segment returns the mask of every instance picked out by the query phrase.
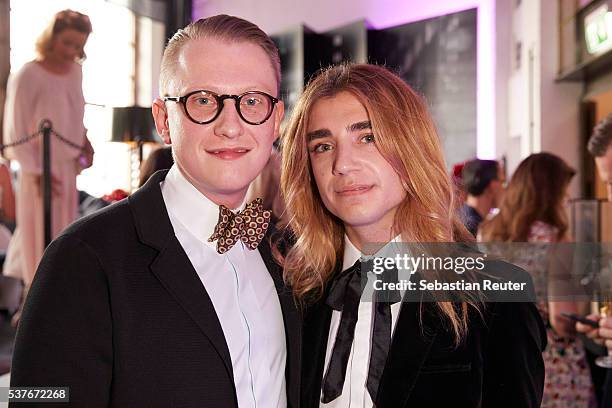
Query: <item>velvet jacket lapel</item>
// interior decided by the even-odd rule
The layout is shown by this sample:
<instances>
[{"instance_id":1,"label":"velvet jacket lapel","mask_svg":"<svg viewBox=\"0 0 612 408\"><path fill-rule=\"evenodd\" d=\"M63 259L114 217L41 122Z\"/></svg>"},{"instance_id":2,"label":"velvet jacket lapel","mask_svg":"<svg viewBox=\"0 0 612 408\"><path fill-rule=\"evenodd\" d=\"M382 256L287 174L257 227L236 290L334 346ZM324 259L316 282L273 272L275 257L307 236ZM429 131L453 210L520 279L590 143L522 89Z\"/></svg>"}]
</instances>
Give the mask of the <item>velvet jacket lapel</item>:
<instances>
[{"instance_id":1,"label":"velvet jacket lapel","mask_svg":"<svg viewBox=\"0 0 612 408\"><path fill-rule=\"evenodd\" d=\"M392 340L391 346L380 383L376 407L405 407L409 397L414 387L424 362L428 356L437 334L437 327L428 326L427 314L423 311L423 321L426 328L421 329L421 304L417 302L404 302L401 307Z\"/></svg>"}]
</instances>

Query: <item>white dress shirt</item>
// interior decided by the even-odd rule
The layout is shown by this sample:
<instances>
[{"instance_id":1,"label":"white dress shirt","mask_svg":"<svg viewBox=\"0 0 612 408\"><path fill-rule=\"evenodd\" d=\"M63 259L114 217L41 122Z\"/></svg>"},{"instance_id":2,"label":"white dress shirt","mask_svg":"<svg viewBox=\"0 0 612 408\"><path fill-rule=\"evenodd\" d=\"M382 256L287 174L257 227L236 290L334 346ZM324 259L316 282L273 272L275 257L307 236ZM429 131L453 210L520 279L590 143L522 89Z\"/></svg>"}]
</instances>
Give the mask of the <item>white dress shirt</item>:
<instances>
[{"instance_id":1,"label":"white dress shirt","mask_svg":"<svg viewBox=\"0 0 612 408\"><path fill-rule=\"evenodd\" d=\"M231 358L238 404L240 408L287 407L285 377L286 355L286 341L283 318L279 300L273 281L258 251L246 248L240 240L225 254L216 253L216 242L207 242L218 220L219 208L185 179L175 164L170 170L161 186L163 198L176 236L196 271L213 304L224 334Z\"/></svg>"},{"instance_id":2,"label":"white dress shirt","mask_svg":"<svg viewBox=\"0 0 612 408\"><path fill-rule=\"evenodd\" d=\"M368 296L364 290L358 309L358 319L356 325L354 338L346 370L346 375L341 396L326 404L320 402L320 407L331 408L373 408L373 402L366 387L369 366L375 302L363 299ZM341 317L341 312L334 310L332 314L325 359L326 373L328 368ZM343 270L350 268L361 256L361 252L353 244L345 234ZM391 305L392 323L392 331L393 333L401 307L402 301ZM372 272L368 272L368 286L371 287L374 276ZM396 241L399 237L392 241Z\"/></svg>"}]
</instances>

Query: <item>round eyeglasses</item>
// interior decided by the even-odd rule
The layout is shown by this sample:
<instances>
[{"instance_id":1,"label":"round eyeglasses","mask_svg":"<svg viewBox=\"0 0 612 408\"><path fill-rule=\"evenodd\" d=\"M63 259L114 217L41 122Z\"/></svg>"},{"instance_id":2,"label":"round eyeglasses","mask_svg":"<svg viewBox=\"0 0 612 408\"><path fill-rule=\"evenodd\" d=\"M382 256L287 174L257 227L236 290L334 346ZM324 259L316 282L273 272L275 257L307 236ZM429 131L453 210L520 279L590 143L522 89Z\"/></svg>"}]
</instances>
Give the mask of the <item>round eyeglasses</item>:
<instances>
[{"instance_id":1,"label":"round eyeglasses","mask_svg":"<svg viewBox=\"0 0 612 408\"><path fill-rule=\"evenodd\" d=\"M199 124L207 124L213 122L220 114L223 109L225 99L233 99L238 113L242 120L251 125L259 125L264 123L270 118L278 99L262 91L250 91L237 95L219 95L213 92L205 90L198 90L179 97L175 97L167 96L162 99L165 101L171 101L179 103L183 105L187 117L193 122Z\"/></svg>"}]
</instances>

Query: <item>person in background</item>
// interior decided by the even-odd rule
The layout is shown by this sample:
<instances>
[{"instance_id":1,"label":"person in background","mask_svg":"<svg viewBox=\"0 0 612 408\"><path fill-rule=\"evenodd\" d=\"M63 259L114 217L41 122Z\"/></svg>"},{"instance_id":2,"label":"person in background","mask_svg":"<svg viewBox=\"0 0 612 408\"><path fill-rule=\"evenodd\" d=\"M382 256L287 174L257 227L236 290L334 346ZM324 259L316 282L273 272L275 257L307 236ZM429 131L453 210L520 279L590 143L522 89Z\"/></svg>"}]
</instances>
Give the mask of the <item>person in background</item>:
<instances>
[{"instance_id":1,"label":"person in background","mask_svg":"<svg viewBox=\"0 0 612 408\"><path fill-rule=\"evenodd\" d=\"M459 208L464 204L466 197L465 189L464 189L462 177L462 171L466 163L467 162L461 162L453 165L450 175L453 182L455 194L455 205Z\"/></svg>"},{"instance_id":2,"label":"person in background","mask_svg":"<svg viewBox=\"0 0 612 408\"><path fill-rule=\"evenodd\" d=\"M15 201L12 176L8 163L4 160L0 158L0 265L4 265L6 257L6 253L12 237L12 232L15 227ZM18 309L20 305L22 290L22 285L20 277L14 278L8 273L9 271L3 268L0 277L0 315L4 317L13 315Z\"/></svg>"},{"instance_id":3,"label":"person in background","mask_svg":"<svg viewBox=\"0 0 612 408\"><path fill-rule=\"evenodd\" d=\"M281 198L280 190L281 153L274 147L270 159L260 174L251 184L247 193L247 200L251 200L258 197L262 197L264 207L272 209L272 219L279 230L287 224L284 201Z\"/></svg>"},{"instance_id":4,"label":"person in background","mask_svg":"<svg viewBox=\"0 0 612 408\"><path fill-rule=\"evenodd\" d=\"M15 196L13 186L13 180L10 168L7 162L0 159L0 222L6 226L11 231L13 231L15 227Z\"/></svg>"},{"instance_id":5,"label":"person in background","mask_svg":"<svg viewBox=\"0 0 612 408\"><path fill-rule=\"evenodd\" d=\"M612 202L612 113L606 116L603 120L596 125L590 138L587 147L589 152L594 158L597 170L602 181L605 183L608 202ZM600 344L605 344L608 350L608 353L612 353L612 317L601 318L599 314L592 314L586 317L599 322L599 328L595 328L581 323L576 323L576 329L580 332L585 334ZM602 407L608 408L612 408L612 375L609 369L603 388Z\"/></svg>"},{"instance_id":6,"label":"person in background","mask_svg":"<svg viewBox=\"0 0 612 408\"><path fill-rule=\"evenodd\" d=\"M139 183L139 188L143 186L153 173L159 170L167 170L171 168L173 163L172 151L170 146L159 147L152 151L142 163L140 168ZM116 189L111 192L101 197L95 197L83 191L79 191L79 213L80 217L87 216L117 201L126 198L129 194L122 189Z\"/></svg>"},{"instance_id":7,"label":"person in background","mask_svg":"<svg viewBox=\"0 0 612 408\"><path fill-rule=\"evenodd\" d=\"M510 181L498 214L481 225L480 232L483 242L525 242L535 244L522 246L517 256L508 260L530 271L539 301L539 311L547 326L548 344L543 354L546 374L542 407L548 408L579 407L589 408L595 405L595 395L583 345L576 337L573 322L561 316L561 312L583 314L589 305L578 302L554 300L560 288L556 286L559 280L555 279L555 274L560 274L562 270L549 260L559 259L563 245L546 245L569 242L568 222L565 208L568 186L576 172L558 156L548 153L538 153L529 156L519 164Z\"/></svg>"},{"instance_id":8,"label":"person in background","mask_svg":"<svg viewBox=\"0 0 612 408\"><path fill-rule=\"evenodd\" d=\"M25 305L17 334L11 372L11 387L52 385L69 387L71 407L124 407L279 408L298 407L301 321L292 295L283 282L280 268L273 260L270 245L270 212L257 200L247 203L245 197L249 186L268 162L284 113L284 103L277 98L280 90L280 58L273 40L253 23L233 16L217 15L195 21L174 34L164 50L160 72L159 95L152 107L156 128L165 143L171 145L175 163L168 171L160 170L130 196L74 223L47 248Z\"/></svg>"},{"instance_id":9,"label":"person in background","mask_svg":"<svg viewBox=\"0 0 612 408\"><path fill-rule=\"evenodd\" d=\"M8 163L1 159L0 160L0 261L1 259L0 266L5 262L6 253L12 237L12 232L15 227L15 200L12 177ZM3 274L9 276L4 270L3 269Z\"/></svg>"},{"instance_id":10,"label":"person in background","mask_svg":"<svg viewBox=\"0 0 612 408\"><path fill-rule=\"evenodd\" d=\"M475 238L480 224L486 218L492 208L496 208L499 204L503 195L505 179L505 177L497 161L474 159L466 163L462 170L462 177L463 189L466 194L466 198L465 202L459 209L460 216L466 227Z\"/></svg>"},{"instance_id":11,"label":"person in background","mask_svg":"<svg viewBox=\"0 0 612 408\"><path fill-rule=\"evenodd\" d=\"M533 302L483 303L468 296L457 302L389 299L381 300L379 291L373 301L363 295L361 253L372 255L367 244L410 243L437 243L437 249L448 248L448 243L474 241L454 212L452 183L447 173L438 136L425 102L399 77L383 67L364 64L348 64L325 69L310 82L295 106L290 123L283 135L281 187L286 203L290 230L288 235L295 238L295 244L287 249L281 239L277 247L286 278L300 303L306 305L303 342L302 408L327 407L540 407L544 372L541 353L545 343L544 327ZM496 269L506 268L518 277L529 280L527 273L511 265L499 262L486 265Z\"/></svg>"},{"instance_id":12,"label":"person in background","mask_svg":"<svg viewBox=\"0 0 612 408\"><path fill-rule=\"evenodd\" d=\"M70 143L65 142L56 137L51 137L52 219L52 236L56 237L63 229L77 218L78 198L76 184L76 176L82 169L91 165L93 160L93 150L87 138L83 120L85 104L82 87L82 63L85 58L84 48L92 28L89 17L73 10L64 10L57 13L36 41L37 59L27 63L9 77L4 117L4 135L6 143L13 143L38 132L41 120L50 119L53 130ZM31 284L44 249L44 233L43 204L41 182L43 169L42 156L42 137L38 136L28 142L5 149L5 156L18 162L20 167L16 201L16 221L17 227L7 254L6 268L15 271L23 280L26 294Z\"/></svg>"},{"instance_id":13,"label":"person in background","mask_svg":"<svg viewBox=\"0 0 612 408\"><path fill-rule=\"evenodd\" d=\"M154 173L159 170L170 169L174 163L171 146L164 146L156 149L151 152L141 165L139 179L139 187L142 187L151 176Z\"/></svg>"},{"instance_id":14,"label":"person in background","mask_svg":"<svg viewBox=\"0 0 612 408\"><path fill-rule=\"evenodd\" d=\"M607 197L608 201L612 202L612 113L606 116L594 129L587 146L588 150L594 158L599 175L606 187Z\"/></svg>"}]
</instances>

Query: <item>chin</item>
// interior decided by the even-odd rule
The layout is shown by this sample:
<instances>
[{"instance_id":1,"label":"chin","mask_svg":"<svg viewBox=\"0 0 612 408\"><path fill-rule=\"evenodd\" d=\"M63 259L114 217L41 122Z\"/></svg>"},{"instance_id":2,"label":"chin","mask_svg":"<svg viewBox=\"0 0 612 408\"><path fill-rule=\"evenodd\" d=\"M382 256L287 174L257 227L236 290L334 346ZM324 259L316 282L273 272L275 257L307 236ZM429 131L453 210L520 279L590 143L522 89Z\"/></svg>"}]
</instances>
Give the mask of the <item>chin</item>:
<instances>
[{"instance_id":1,"label":"chin","mask_svg":"<svg viewBox=\"0 0 612 408\"><path fill-rule=\"evenodd\" d=\"M253 179L257 177L263 170L267 162L254 161L247 157L234 161L220 161L214 164L220 166L227 175L238 178L247 174L253 175Z\"/></svg>"},{"instance_id":2,"label":"chin","mask_svg":"<svg viewBox=\"0 0 612 408\"><path fill-rule=\"evenodd\" d=\"M251 181L243 180L230 180L226 181L222 180L216 180L213 189L219 193L226 194L234 194L242 191L246 191L250 185Z\"/></svg>"},{"instance_id":3,"label":"chin","mask_svg":"<svg viewBox=\"0 0 612 408\"><path fill-rule=\"evenodd\" d=\"M343 211L337 214L337 217L341 219L344 224L349 225L353 227L360 227L369 225L376 222L377 219L380 218L373 214L366 212L351 210L353 211Z\"/></svg>"}]
</instances>

